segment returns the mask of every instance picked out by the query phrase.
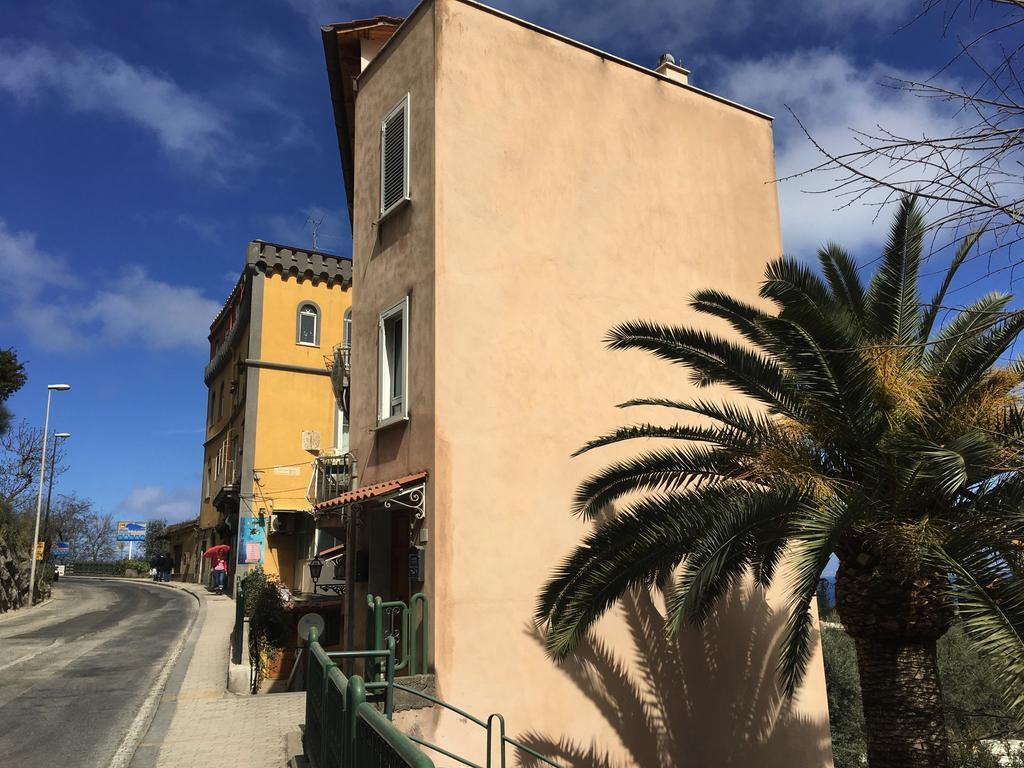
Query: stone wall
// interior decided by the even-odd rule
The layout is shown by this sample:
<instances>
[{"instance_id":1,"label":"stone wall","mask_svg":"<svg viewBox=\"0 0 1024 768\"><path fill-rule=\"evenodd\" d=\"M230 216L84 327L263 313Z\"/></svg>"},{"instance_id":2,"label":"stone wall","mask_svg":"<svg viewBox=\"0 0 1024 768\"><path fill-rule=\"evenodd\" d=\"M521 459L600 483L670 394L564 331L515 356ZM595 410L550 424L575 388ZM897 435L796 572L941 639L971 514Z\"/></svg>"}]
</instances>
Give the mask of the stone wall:
<instances>
[{"instance_id":1,"label":"stone wall","mask_svg":"<svg viewBox=\"0 0 1024 768\"><path fill-rule=\"evenodd\" d=\"M0 614L22 607L28 602L29 569L30 563L19 555L14 548L5 541L0 540Z\"/></svg>"}]
</instances>

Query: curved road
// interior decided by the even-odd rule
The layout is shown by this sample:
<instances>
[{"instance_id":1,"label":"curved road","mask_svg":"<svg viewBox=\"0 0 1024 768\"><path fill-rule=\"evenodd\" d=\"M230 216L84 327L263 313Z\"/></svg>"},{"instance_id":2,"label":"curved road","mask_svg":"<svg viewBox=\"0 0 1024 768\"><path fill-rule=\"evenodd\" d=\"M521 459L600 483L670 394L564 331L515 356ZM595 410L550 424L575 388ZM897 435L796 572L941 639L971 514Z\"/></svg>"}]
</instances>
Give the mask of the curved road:
<instances>
[{"instance_id":1,"label":"curved road","mask_svg":"<svg viewBox=\"0 0 1024 768\"><path fill-rule=\"evenodd\" d=\"M182 591L149 583L68 577L55 586L53 600L43 606L0 616L0 764L25 768L93 768L109 766L160 673L196 611L196 600Z\"/></svg>"}]
</instances>

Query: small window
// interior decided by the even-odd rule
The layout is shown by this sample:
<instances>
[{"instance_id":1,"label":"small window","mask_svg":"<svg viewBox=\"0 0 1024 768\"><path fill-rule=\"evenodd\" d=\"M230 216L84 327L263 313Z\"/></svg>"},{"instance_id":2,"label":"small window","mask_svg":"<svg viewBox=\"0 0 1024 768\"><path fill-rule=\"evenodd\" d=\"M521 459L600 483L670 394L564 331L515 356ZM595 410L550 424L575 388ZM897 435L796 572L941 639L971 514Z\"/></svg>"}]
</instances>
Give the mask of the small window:
<instances>
[{"instance_id":1,"label":"small window","mask_svg":"<svg viewBox=\"0 0 1024 768\"><path fill-rule=\"evenodd\" d=\"M380 217L382 218L410 198L409 179L409 95L407 94L384 118L381 127L381 158Z\"/></svg>"},{"instance_id":2,"label":"small window","mask_svg":"<svg viewBox=\"0 0 1024 768\"><path fill-rule=\"evenodd\" d=\"M300 306L298 317L297 343L305 345L315 346L319 346L319 312L316 306L310 303L306 303Z\"/></svg>"},{"instance_id":3,"label":"small window","mask_svg":"<svg viewBox=\"0 0 1024 768\"><path fill-rule=\"evenodd\" d=\"M408 331L409 299L408 297L379 315L379 402L378 423L401 420L408 416Z\"/></svg>"},{"instance_id":4,"label":"small window","mask_svg":"<svg viewBox=\"0 0 1024 768\"><path fill-rule=\"evenodd\" d=\"M343 324L343 345L346 347L351 348L352 340L352 310L350 306L344 313Z\"/></svg>"}]
</instances>

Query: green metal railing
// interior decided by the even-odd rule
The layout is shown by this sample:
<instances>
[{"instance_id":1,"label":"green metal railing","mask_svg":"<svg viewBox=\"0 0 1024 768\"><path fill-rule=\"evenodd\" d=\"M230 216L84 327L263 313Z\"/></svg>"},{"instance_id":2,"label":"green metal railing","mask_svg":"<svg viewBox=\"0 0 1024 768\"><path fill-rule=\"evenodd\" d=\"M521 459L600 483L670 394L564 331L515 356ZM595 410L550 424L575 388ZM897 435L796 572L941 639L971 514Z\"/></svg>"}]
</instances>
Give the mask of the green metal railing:
<instances>
[{"instance_id":1,"label":"green metal railing","mask_svg":"<svg viewBox=\"0 0 1024 768\"><path fill-rule=\"evenodd\" d=\"M366 647L379 651L386 650L388 637L394 640L396 651L395 669L413 675L427 673L429 665L429 600L422 592L411 596L408 606L402 601L383 602L380 597L367 596L368 611Z\"/></svg>"},{"instance_id":2,"label":"green metal railing","mask_svg":"<svg viewBox=\"0 0 1024 768\"><path fill-rule=\"evenodd\" d=\"M430 750L437 752L470 768L492 768L495 749L497 744L498 758L498 767L507 768L507 746L527 755L532 760L554 768L565 768L561 765L523 743L506 735L504 718L501 714L493 713L484 720L456 706L423 692L396 682L392 680L390 684L393 688L418 697L457 714L467 722L477 726L485 731L485 741L483 745L486 751L484 765L479 764L463 756L458 755L438 745L411 735L407 737L415 743Z\"/></svg>"},{"instance_id":3,"label":"green metal railing","mask_svg":"<svg viewBox=\"0 0 1024 768\"><path fill-rule=\"evenodd\" d=\"M235 606L235 621L232 636L232 662L235 664L241 664L242 658L242 647L244 635L244 625L246 620L245 609L246 611L244 580L240 577L236 579L236 587L234 592Z\"/></svg>"},{"instance_id":4,"label":"green metal railing","mask_svg":"<svg viewBox=\"0 0 1024 768\"><path fill-rule=\"evenodd\" d=\"M367 689L371 687L359 676L345 677L331 658L360 658L373 665L383 656L389 679L394 677L394 648L383 651L325 653L319 642L316 630L312 629L309 634L307 672L306 725L304 735L304 753L314 768L433 768L433 763L410 739L395 728L388 716L383 715L367 700ZM391 696L386 684L376 683L372 687L385 693L387 715L391 711Z\"/></svg>"},{"instance_id":5,"label":"green metal railing","mask_svg":"<svg viewBox=\"0 0 1024 768\"><path fill-rule=\"evenodd\" d=\"M483 719L427 693L395 681L395 672L407 668L412 675L427 671L429 656L428 631L429 603L425 596L418 593L410 600L410 607L399 601L384 602L380 598L368 597L367 651L325 652L319 644L315 630L310 631L307 671L305 750L314 768L358 768L403 766L415 768L432 768L433 764L417 745L470 768L506 768L510 750L519 753L520 761L560 768L564 767L525 744L506 735L504 717L496 712ZM391 724L395 691L401 691L453 712L466 722L484 731L481 747L486 750L483 764L413 735L402 734ZM362 660L364 676L345 677L335 665L333 659ZM421 628L417 630L415 608L418 604Z\"/></svg>"}]
</instances>

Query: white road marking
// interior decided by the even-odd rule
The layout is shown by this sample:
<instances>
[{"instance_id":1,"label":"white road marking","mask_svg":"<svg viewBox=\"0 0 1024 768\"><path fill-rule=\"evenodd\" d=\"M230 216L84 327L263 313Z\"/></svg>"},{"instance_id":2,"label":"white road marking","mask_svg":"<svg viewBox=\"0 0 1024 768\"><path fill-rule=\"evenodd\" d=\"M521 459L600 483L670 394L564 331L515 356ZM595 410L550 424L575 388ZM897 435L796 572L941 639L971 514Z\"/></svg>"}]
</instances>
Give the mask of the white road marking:
<instances>
[{"instance_id":1,"label":"white road marking","mask_svg":"<svg viewBox=\"0 0 1024 768\"><path fill-rule=\"evenodd\" d=\"M0 666L0 672L23 662L30 660L51 649L56 646L63 644L63 640L58 638L50 643L50 644L34 652L27 654L4 665Z\"/></svg>"}]
</instances>

